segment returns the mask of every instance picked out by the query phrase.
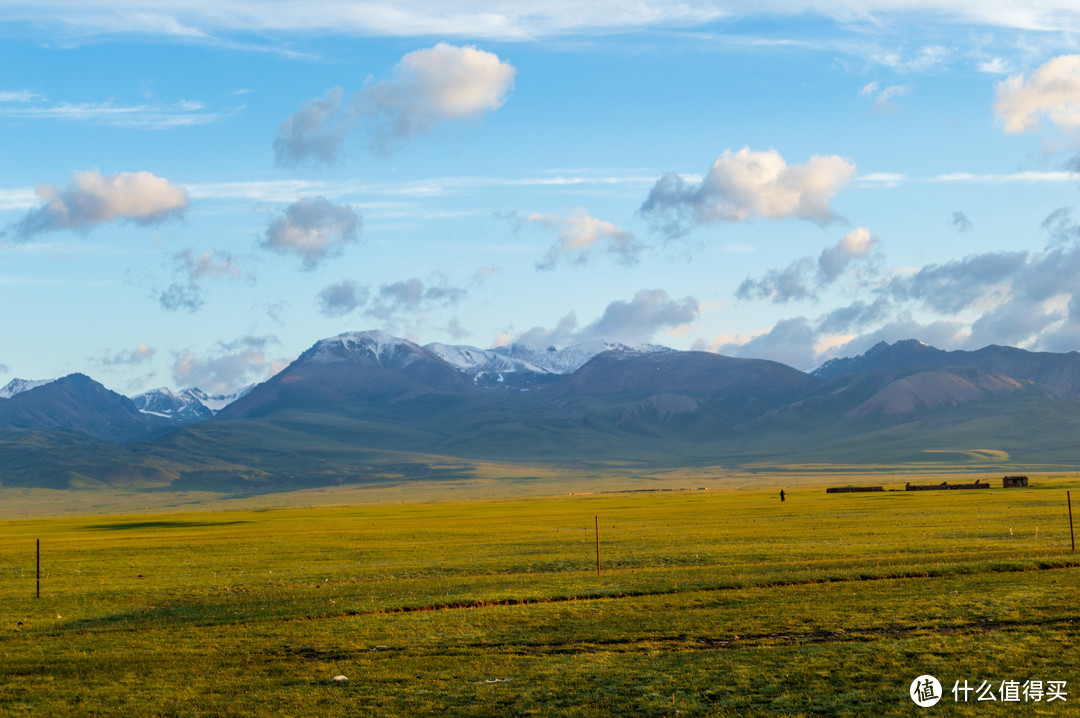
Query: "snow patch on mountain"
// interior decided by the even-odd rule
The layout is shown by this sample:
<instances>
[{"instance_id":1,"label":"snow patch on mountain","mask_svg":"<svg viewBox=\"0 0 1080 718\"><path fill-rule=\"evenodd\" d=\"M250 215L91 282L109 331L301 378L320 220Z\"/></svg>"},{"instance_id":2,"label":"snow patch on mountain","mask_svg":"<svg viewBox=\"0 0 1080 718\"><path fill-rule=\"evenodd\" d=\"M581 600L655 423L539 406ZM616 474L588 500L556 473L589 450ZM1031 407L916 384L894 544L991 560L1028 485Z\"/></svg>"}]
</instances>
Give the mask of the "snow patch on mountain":
<instances>
[{"instance_id":1,"label":"snow patch on mountain","mask_svg":"<svg viewBox=\"0 0 1080 718\"><path fill-rule=\"evenodd\" d=\"M437 343L428 344L424 347L477 382L505 382L510 374L531 374L545 376L560 376L574 372L594 357L603 352L612 351L628 354L640 354L671 350L665 347L650 344L632 345L602 341L592 341L559 349L553 346L542 348L519 344L513 344L485 350L470 346L448 345Z\"/></svg>"},{"instance_id":2,"label":"snow patch on mountain","mask_svg":"<svg viewBox=\"0 0 1080 718\"><path fill-rule=\"evenodd\" d=\"M560 375L572 373L596 356L605 352L613 352L632 355L672 350L666 347L651 344L631 345L601 340L597 340L568 346L560 350L553 346L541 348L517 344L494 348L491 352L537 367L546 372Z\"/></svg>"},{"instance_id":3,"label":"snow patch on mountain","mask_svg":"<svg viewBox=\"0 0 1080 718\"><path fill-rule=\"evenodd\" d=\"M131 397L137 409L142 413L171 419L182 422L205 420L210 418L226 406L253 390L255 384L250 384L228 395L209 395L197 388L190 388L178 392L162 387Z\"/></svg>"},{"instance_id":4,"label":"snow patch on mountain","mask_svg":"<svg viewBox=\"0 0 1080 718\"><path fill-rule=\"evenodd\" d=\"M52 383L56 379L32 380L28 380L16 378L12 380L2 388L0 388L0 398L10 398L16 395L37 387Z\"/></svg>"},{"instance_id":5,"label":"snow patch on mountain","mask_svg":"<svg viewBox=\"0 0 1080 718\"><path fill-rule=\"evenodd\" d=\"M319 362L349 361L359 359L369 359L381 365L402 368L413 362L425 353L423 348L411 341L393 336L381 331L364 331L360 332L346 332L333 337L321 340L305 353L309 360Z\"/></svg>"}]
</instances>

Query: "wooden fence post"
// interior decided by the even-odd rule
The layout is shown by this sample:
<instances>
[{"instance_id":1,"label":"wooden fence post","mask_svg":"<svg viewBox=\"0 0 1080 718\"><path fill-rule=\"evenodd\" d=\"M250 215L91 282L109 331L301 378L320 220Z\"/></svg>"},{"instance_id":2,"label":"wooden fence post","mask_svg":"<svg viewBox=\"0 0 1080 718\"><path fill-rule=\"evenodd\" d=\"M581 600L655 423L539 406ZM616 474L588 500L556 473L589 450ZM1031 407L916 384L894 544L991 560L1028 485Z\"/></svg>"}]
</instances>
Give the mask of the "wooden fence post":
<instances>
[{"instance_id":1,"label":"wooden fence post","mask_svg":"<svg viewBox=\"0 0 1080 718\"><path fill-rule=\"evenodd\" d=\"M596 548L597 570L597 575L600 576L600 561L599 540L598 519L598 515L595 515L594 517L596 529Z\"/></svg>"}]
</instances>

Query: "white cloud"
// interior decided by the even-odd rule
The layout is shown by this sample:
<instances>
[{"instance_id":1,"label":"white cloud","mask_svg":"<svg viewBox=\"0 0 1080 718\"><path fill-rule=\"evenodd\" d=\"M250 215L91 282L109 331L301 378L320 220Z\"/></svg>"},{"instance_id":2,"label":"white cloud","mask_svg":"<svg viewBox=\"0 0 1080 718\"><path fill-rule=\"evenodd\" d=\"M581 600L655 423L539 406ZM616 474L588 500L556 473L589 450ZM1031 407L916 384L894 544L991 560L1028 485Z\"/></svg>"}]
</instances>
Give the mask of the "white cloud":
<instances>
[{"instance_id":1,"label":"white cloud","mask_svg":"<svg viewBox=\"0 0 1080 718\"><path fill-rule=\"evenodd\" d=\"M139 343L136 347L130 350L124 350L113 353L106 353L101 358L101 364L107 367L122 365L128 365L130 366L142 364L148 361L156 354L156 350L152 347L145 343Z\"/></svg>"},{"instance_id":2,"label":"white cloud","mask_svg":"<svg viewBox=\"0 0 1080 718\"><path fill-rule=\"evenodd\" d=\"M963 172L949 173L926 178L922 181L933 182L958 182L995 184L1014 183L1028 183L1075 182L1080 180L1080 172L1068 171L1022 171L1008 174L976 174Z\"/></svg>"},{"instance_id":3,"label":"white cloud","mask_svg":"<svg viewBox=\"0 0 1080 718\"><path fill-rule=\"evenodd\" d=\"M27 90L21 90L17 91L0 91L0 103L18 102L19 103L31 102L36 100L43 99L41 95Z\"/></svg>"},{"instance_id":4,"label":"white cloud","mask_svg":"<svg viewBox=\"0 0 1080 718\"><path fill-rule=\"evenodd\" d=\"M174 261L179 272L186 276L189 282L194 283L205 277L226 277L239 278L242 274L239 264L235 256L223 250L217 249L209 250L196 256L194 248L187 248L174 255Z\"/></svg>"},{"instance_id":5,"label":"white cloud","mask_svg":"<svg viewBox=\"0 0 1080 718\"><path fill-rule=\"evenodd\" d=\"M1034 130L1042 117L1060 129L1070 132L1080 129L1080 55L1062 55L1046 62L1038 68L1027 79L1021 74L1011 75L995 87L994 110L1007 134L1018 134Z\"/></svg>"},{"instance_id":6,"label":"white cloud","mask_svg":"<svg viewBox=\"0 0 1080 718\"><path fill-rule=\"evenodd\" d=\"M242 279L244 275L236 257L227 251L216 249L212 249L197 255L193 248L186 248L172 256L173 272L179 279L158 294L158 302L164 309L175 312L182 310L194 313L204 305L204 294L200 282L205 279Z\"/></svg>"},{"instance_id":7,"label":"white cloud","mask_svg":"<svg viewBox=\"0 0 1080 718\"><path fill-rule=\"evenodd\" d=\"M334 317L348 314L362 306L368 301L369 291L366 286L362 286L351 280L345 279L324 288L318 295L320 310L324 315Z\"/></svg>"},{"instance_id":8,"label":"white cloud","mask_svg":"<svg viewBox=\"0 0 1080 718\"><path fill-rule=\"evenodd\" d=\"M157 223L169 218L182 216L190 202L185 188L171 184L165 179L148 172L125 172L104 176L96 170L76 172L66 189L49 184L40 184L34 189L44 205L29 212L15 227L16 236L24 239L43 232L67 229L86 230L103 223L118 219L144 224Z\"/></svg>"},{"instance_id":9,"label":"white cloud","mask_svg":"<svg viewBox=\"0 0 1080 718\"><path fill-rule=\"evenodd\" d=\"M1011 71L1011 65L1000 57L996 57L990 60L979 62L976 68L981 72L991 74L1008 75Z\"/></svg>"},{"instance_id":10,"label":"white cloud","mask_svg":"<svg viewBox=\"0 0 1080 718\"><path fill-rule=\"evenodd\" d=\"M361 220L349 205L336 205L321 197L305 197L288 206L282 215L273 220L267 230L263 247L279 252L295 254L301 256L303 270L313 270L322 260L340 255L346 244L357 241Z\"/></svg>"},{"instance_id":11,"label":"white cloud","mask_svg":"<svg viewBox=\"0 0 1080 718\"><path fill-rule=\"evenodd\" d=\"M514 79L516 69L493 53L472 47L440 43L433 47L407 53L393 69L392 78L359 91L346 100L341 87L331 88L324 98L314 99L280 125L274 145L278 163L297 164L309 161L331 163L337 160L346 135L360 123L370 133L372 148L385 153L395 143L430 131L439 124L477 118L500 107L507 101Z\"/></svg>"},{"instance_id":12,"label":"white cloud","mask_svg":"<svg viewBox=\"0 0 1080 718\"><path fill-rule=\"evenodd\" d=\"M384 321L393 321L402 319L406 314L418 312L435 307L448 307L456 305L467 295L466 288L451 285L442 277L437 274L426 283L418 277L393 282L382 286L373 304L366 310L366 314Z\"/></svg>"},{"instance_id":13,"label":"white cloud","mask_svg":"<svg viewBox=\"0 0 1080 718\"><path fill-rule=\"evenodd\" d=\"M697 186L689 186L683 177L668 173L655 183L639 212L652 219L656 227L670 236L681 236L698 224L717 222L743 222L755 217L770 219L798 218L826 225L837 219L831 208L832 197L853 177L856 165L848 159L834 155L813 156L804 164L788 165L777 150L753 151L747 147L737 152L727 150L715 160L705 178Z\"/></svg>"},{"instance_id":14,"label":"white cloud","mask_svg":"<svg viewBox=\"0 0 1080 718\"><path fill-rule=\"evenodd\" d=\"M231 116L242 110L243 106L227 108L217 111L210 111L204 103L196 101L180 101L169 104L118 104L114 102L81 102L49 101L43 96L24 91L0 93L0 117L10 118L88 122L100 125L129 127L147 130L163 130L172 128L210 124Z\"/></svg>"},{"instance_id":15,"label":"white cloud","mask_svg":"<svg viewBox=\"0 0 1080 718\"><path fill-rule=\"evenodd\" d=\"M563 317L553 329L535 327L517 336L514 341L531 346L563 346L577 343L601 340L624 342L629 344L649 342L657 333L682 328L694 321L700 315L701 305L696 298L689 296L677 300L671 298L663 289L639 290L631 300L619 300L611 302L600 317L588 325L579 329L576 315L572 313ZM496 340L496 345L507 338L501 334Z\"/></svg>"},{"instance_id":16,"label":"white cloud","mask_svg":"<svg viewBox=\"0 0 1080 718\"><path fill-rule=\"evenodd\" d=\"M866 257L877 242L866 227L857 227L845 235L836 245L823 251L818 261L818 266L822 282L827 284L832 282L845 270L852 260Z\"/></svg>"},{"instance_id":17,"label":"white cloud","mask_svg":"<svg viewBox=\"0 0 1080 718\"><path fill-rule=\"evenodd\" d=\"M558 242L551 247L543 259L537 266L541 269L552 269L562 257L579 264L585 263L590 257L595 246L605 245L610 253L626 264L636 263L642 247L633 234L612 223L591 216L582 208L566 216L532 213L525 220L558 233Z\"/></svg>"},{"instance_id":18,"label":"white cloud","mask_svg":"<svg viewBox=\"0 0 1080 718\"><path fill-rule=\"evenodd\" d=\"M274 336L246 336L234 341L219 343L208 355L200 356L190 351L180 352L172 366L172 376L179 387L197 387L211 394L226 394L254 381L262 381L282 367L284 362L268 358L267 351L270 346L279 343Z\"/></svg>"},{"instance_id":19,"label":"white cloud","mask_svg":"<svg viewBox=\"0 0 1080 718\"><path fill-rule=\"evenodd\" d=\"M434 47L406 53L394 69L393 78L361 91L358 101L364 110L386 116L396 134L410 134L424 131L436 123L479 117L502 106L506 101L516 74L515 68L492 53L469 46L460 47L440 42Z\"/></svg>"},{"instance_id":20,"label":"white cloud","mask_svg":"<svg viewBox=\"0 0 1080 718\"><path fill-rule=\"evenodd\" d=\"M495 0L487 3L419 0L368 0L361 2L326 0L298 3L287 0L232 0L226 3L203 0L84 0L7 0L0 8L0 19L58 25L78 36L106 33L133 33L192 41L207 41L212 33L293 32L359 36L488 38L515 41L562 35L604 35L660 27L694 27L723 20L776 16L783 17L807 15L834 19L846 25L864 25L876 28L902 22L961 24L1039 31L1074 32L1080 29L1080 11L1073 0L1042 0L1027 3L983 0L864 0L860 2L824 3L819 0L685 0L675 3L658 0L618 0L594 4L560 0L529 4L508 0Z\"/></svg>"},{"instance_id":21,"label":"white cloud","mask_svg":"<svg viewBox=\"0 0 1080 718\"><path fill-rule=\"evenodd\" d=\"M873 99L875 109L879 111L885 111L893 109L893 105L888 101L893 98L902 96L908 94L911 90L911 85L894 85L888 86L882 89L877 81L872 81L861 88L859 94Z\"/></svg>"},{"instance_id":22,"label":"white cloud","mask_svg":"<svg viewBox=\"0 0 1080 718\"><path fill-rule=\"evenodd\" d=\"M878 242L865 227L857 227L846 234L836 245L824 249L816 260L809 256L797 259L783 269L767 271L761 278L746 278L736 290L736 296L742 300L769 299L776 303L803 300L816 300L819 290L834 284L855 260L867 260L871 251Z\"/></svg>"}]
</instances>

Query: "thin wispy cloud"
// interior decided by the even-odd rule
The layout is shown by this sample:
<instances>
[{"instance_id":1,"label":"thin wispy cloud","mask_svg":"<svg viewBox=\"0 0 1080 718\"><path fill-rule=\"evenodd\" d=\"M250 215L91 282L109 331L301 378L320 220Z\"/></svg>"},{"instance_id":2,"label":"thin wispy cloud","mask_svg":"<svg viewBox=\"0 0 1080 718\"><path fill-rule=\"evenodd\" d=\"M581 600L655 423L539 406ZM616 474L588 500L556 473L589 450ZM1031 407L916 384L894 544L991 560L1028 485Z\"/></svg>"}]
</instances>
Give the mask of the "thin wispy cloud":
<instances>
[{"instance_id":1,"label":"thin wispy cloud","mask_svg":"<svg viewBox=\"0 0 1080 718\"><path fill-rule=\"evenodd\" d=\"M1048 0L1024 4L961 0L865 0L857 4L799 0L781 3L763 3L750 0L688 0L676 4L653 0L618 0L598 6L559 0L528 7L508 0L487 3L481 8L460 0L433 4L422 0L374 0L360 4L321 0L300 5L284 0L236 0L225 4L201 0L129 0L121 13L110 0L84 0L76 5L60 0L12 0L4 4L0 18L62 27L77 35L122 33L170 37L191 41L225 33L276 32L324 33L402 37L432 36L485 38L517 41L562 35L604 35L654 28L691 28L725 20L811 16L831 18L842 24L875 28L891 22L929 18L937 22L1032 31L1080 31L1080 11L1071 0Z\"/></svg>"},{"instance_id":2,"label":"thin wispy cloud","mask_svg":"<svg viewBox=\"0 0 1080 718\"><path fill-rule=\"evenodd\" d=\"M875 80L863 86L859 92L860 96L866 97L872 100L874 109L880 111L889 111L895 109L895 106L889 101L895 98L904 96L910 93L912 88L910 85L892 85L884 87L880 86L879 82Z\"/></svg>"},{"instance_id":3,"label":"thin wispy cloud","mask_svg":"<svg viewBox=\"0 0 1080 718\"><path fill-rule=\"evenodd\" d=\"M101 125L126 127L148 130L161 130L214 123L231 116L242 110L243 106L214 110L210 109L205 103L197 101L181 101L169 104L123 104L112 102L51 102L38 94L22 99L4 101L0 95L0 118L21 121L57 121L86 122Z\"/></svg>"}]
</instances>

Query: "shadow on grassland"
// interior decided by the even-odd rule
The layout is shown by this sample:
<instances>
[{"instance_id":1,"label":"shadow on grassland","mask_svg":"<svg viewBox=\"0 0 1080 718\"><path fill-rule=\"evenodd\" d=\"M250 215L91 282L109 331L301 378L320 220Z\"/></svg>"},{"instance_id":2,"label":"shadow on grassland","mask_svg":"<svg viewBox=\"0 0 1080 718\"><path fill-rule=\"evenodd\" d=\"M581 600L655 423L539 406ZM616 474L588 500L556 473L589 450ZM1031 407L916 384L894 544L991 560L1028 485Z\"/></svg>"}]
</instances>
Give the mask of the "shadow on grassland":
<instances>
[{"instance_id":1,"label":"shadow on grassland","mask_svg":"<svg viewBox=\"0 0 1080 718\"><path fill-rule=\"evenodd\" d=\"M221 526L225 526L237 524L250 523L249 521L238 520L221 522L169 520L156 520L154 521L130 522L119 522L94 525L83 527L87 530L114 531L163 528L183 528Z\"/></svg>"}]
</instances>

